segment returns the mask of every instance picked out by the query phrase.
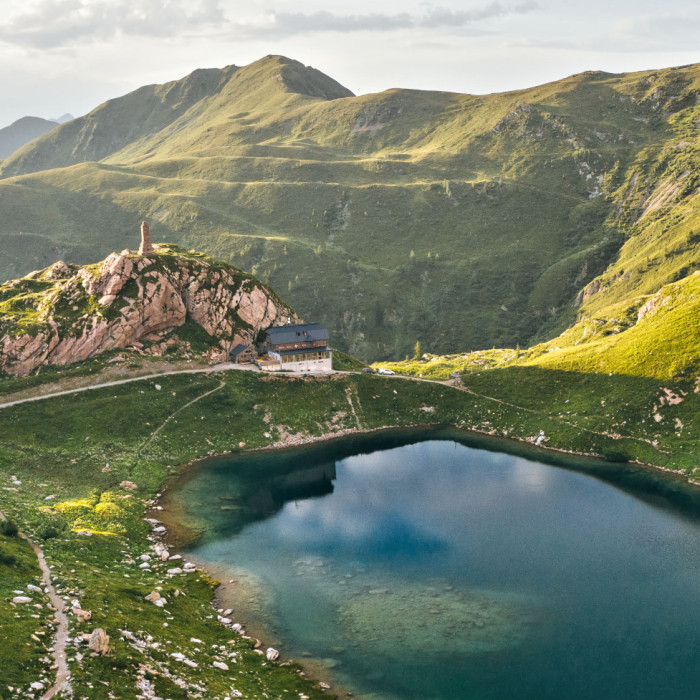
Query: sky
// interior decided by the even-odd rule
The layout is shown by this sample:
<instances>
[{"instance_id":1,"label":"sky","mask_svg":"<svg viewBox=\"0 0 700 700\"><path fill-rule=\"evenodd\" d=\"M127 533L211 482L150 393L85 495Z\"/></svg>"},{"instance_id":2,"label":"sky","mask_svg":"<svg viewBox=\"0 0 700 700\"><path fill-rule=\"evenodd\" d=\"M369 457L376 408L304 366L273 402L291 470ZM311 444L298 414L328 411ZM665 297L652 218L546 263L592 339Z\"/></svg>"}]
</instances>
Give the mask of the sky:
<instances>
[{"instance_id":1,"label":"sky","mask_svg":"<svg viewBox=\"0 0 700 700\"><path fill-rule=\"evenodd\" d=\"M359 95L397 87L481 94L530 87L586 70L625 72L700 62L700 3L695 0L443 0L433 2L405 0L85 0L0 0L0 88L4 97L0 105L0 128L24 116L55 118L67 112L79 117L108 99L118 97L141 86L178 79L196 69L248 64L268 54L282 54L323 71Z\"/></svg>"}]
</instances>

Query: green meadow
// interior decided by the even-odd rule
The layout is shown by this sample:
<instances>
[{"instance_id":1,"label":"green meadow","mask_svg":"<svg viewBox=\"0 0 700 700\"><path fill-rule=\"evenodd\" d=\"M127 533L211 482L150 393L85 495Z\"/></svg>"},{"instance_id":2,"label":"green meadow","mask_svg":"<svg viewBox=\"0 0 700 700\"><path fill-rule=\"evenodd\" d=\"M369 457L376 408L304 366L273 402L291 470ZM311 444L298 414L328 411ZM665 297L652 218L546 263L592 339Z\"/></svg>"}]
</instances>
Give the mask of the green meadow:
<instances>
[{"instance_id":1,"label":"green meadow","mask_svg":"<svg viewBox=\"0 0 700 700\"><path fill-rule=\"evenodd\" d=\"M402 360L420 340L425 351L441 354L501 347L528 346L551 338L581 318L590 318L612 303L627 304L697 270L698 66L630 74L585 73L527 90L482 96L397 89L358 97L327 76L288 58L271 56L247 66L199 71L168 84L145 87L116 99L30 143L3 162L0 172L0 241L7 253L0 262L0 277L15 278L60 258L84 264L126 247L136 248L138 222L149 219L155 241L169 241L214 255L270 283L306 319L326 323L340 349L369 360Z\"/></svg>"}]
</instances>

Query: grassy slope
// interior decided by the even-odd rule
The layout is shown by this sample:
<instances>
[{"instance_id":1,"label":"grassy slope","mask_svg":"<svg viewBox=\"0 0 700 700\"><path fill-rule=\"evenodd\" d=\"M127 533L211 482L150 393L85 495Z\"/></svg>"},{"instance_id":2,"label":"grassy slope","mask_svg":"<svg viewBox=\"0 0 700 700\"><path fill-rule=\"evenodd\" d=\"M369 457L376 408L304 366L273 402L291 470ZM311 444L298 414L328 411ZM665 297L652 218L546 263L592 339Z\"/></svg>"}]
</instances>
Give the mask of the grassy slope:
<instances>
[{"instance_id":1,"label":"grassy slope","mask_svg":"<svg viewBox=\"0 0 700 700\"><path fill-rule=\"evenodd\" d=\"M0 183L1 239L11 252L0 264L0 275L15 276L47 257L46 246L82 263L134 243L137 221L148 217L155 237L204 250L266 279L306 317L326 322L342 348L367 357L403 357L419 338L426 349L437 352L530 342L564 328L575 316L573 297L600 272L613 275L617 249L636 251L641 274L659 288L675 272L656 259L646 271L633 204L645 201L651 190L663 189L670 155L696 162L693 148L676 148L692 132L699 67L627 75L585 74L529 90L485 97L400 90L356 98L328 78L285 59L270 57L244 68L194 74L179 82L147 88L102 106L77 125L62 127L51 137L26 148L4 163ZM667 231L662 224L654 240L671 251L689 243L685 230ZM149 107L155 116L141 126L123 119L124 113ZM697 250L687 250L676 269L697 263ZM666 203L682 204L687 193L678 189Z\"/></svg>"},{"instance_id":2,"label":"grassy slope","mask_svg":"<svg viewBox=\"0 0 700 700\"><path fill-rule=\"evenodd\" d=\"M360 375L323 379L296 379L231 372L224 376L225 385L173 417L146 448L149 437L174 412L219 385L219 376L174 376L151 380L3 409L0 427L0 479L7 484L11 473L23 483L3 490L3 510L43 543L60 591L94 613L90 623L73 623L72 634L103 626L113 639L114 655L107 658L86 656L80 664L70 652L75 692L79 697L98 698L102 681L120 698L134 697L139 664L145 662L161 672L149 675L163 696L185 697L163 673L165 669L185 682L203 687L207 698L222 698L235 687L246 697L281 697L286 689L316 697L319 693L292 670L264 663L244 639L234 638L211 617L209 584L196 575L165 579L163 566L154 563L149 571L138 569L139 555L147 549L147 525L141 520L145 504L179 463L245 443L246 448L265 447L287 434L306 437L348 430L430 423L450 424L532 441L544 430L547 446L620 458L620 454L695 474L700 470L692 439L671 427L675 416L690 423L698 412L698 394L689 394L683 403L664 409L665 420L658 424L620 428L626 437L613 437L603 412L622 420L632 385L641 402L654 400L660 383L651 379L629 385L627 378L579 374L579 381L536 368L506 368L498 373L498 398L491 398L495 387L490 373L476 373L468 378L469 393L442 385ZM25 688L48 670L43 641L35 642L30 635L45 628L45 616L36 619L4 607L1 629L10 629L23 653L0 671L0 695L7 684ZM18 551L20 563L7 569L3 579L19 590L38 575L26 554ZM212 667L210 662L222 656L219 644L242 655L228 674ZM150 634L161 647L137 653L118 630L127 630L143 640ZM142 600L158 584L169 603L164 611ZM195 669L171 659L176 650L199 664ZM618 476L635 479L636 469L620 466ZM118 486L126 478L139 486L135 494ZM608 466L591 462L583 467L605 474ZM601 391L612 397L605 407L597 408ZM82 528L96 532L91 538L76 535ZM560 382L563 388L553 397L550 390ZM52 527L58 536L41 540ZM676 487L669 481L663 487L672 492ZM543 382L549 394L543 401Z\"/></svg>"},{"instance_id":3,"label":"grassy slope","mask_svg":"<svg viewBox=\"0 0 700 700\"><path fill-rule=\"evenodd\" d=\"M388 366L404 374L444 379L456 371L470 388L537 411L548 405L553 415L573 416L572 422L580 427L660 444L669 437L669 461L697 475L698 395L700 388L700 186L697 173L700 160L700 137L697 130L700 107L688 98L700 85L697 75L664 74L653 77L655 87L640 99L663 106L669 115L666 141L645 147L618 177L619 184L609 197L613 206L606 220L607 227L617 226L626 239L607 269L582 289L571 309L572 323L556 337L526 349L519 347L440 356L430 355ZM679 101L668 98L679 86L678 81L685 82L680 94L687 96ZM626 449L614 448L620 458L632 456ZM676 393L670 402L666 388ZM636 84L627 82L628 91Z\"/></svg>"},{"instance_id":4,"label":"grassy slope","mask_svg":"<svg viewBox=\"0 0 700 700\"><path fill-rule=\"evenodd\" d=\"M467 389L538 412L545 412L553 422L550 429L543 427L547 436L560 430L562 420L581 430L575 449L613 456L617 459L635 459L683 471L698 479L700 467L697 449L700 428L700 273L696 272L678 282L664 286L652 299L657 305L637 320L637 309L651 297L644 296L625 314L617 304L600 317L584 319L550 342L527 349L502 349L446 356L425 355L421 358L398 363L382 363L400 373L427 378L444 379L457 372ZM617 445L609 445L601 450L595 447L598 433L618 439ZM663 452L663 456L642 448L643 442ZM589 438L593 447L584 447Z\"/></svg>"}]
</instances>

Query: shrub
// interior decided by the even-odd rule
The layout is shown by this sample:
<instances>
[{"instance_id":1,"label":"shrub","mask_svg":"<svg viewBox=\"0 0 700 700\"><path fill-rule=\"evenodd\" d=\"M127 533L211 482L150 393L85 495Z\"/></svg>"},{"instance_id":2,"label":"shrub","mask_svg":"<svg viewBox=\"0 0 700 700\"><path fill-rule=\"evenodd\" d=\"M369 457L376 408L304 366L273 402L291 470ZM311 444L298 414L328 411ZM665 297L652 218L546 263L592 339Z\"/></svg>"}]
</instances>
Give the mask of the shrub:
<instances>
[{"instance_id":1,"label":"shrub","mask_svg":"<svg viewBox=\"0 0 700 700\"><path fill-rule=\"evenodd\" d=\"M52 525L44 525L40 527L37 533L39 537L44 540L52 539L58 537L60 533L59 529Z\"/></svg>"},{"instance_id":2,"label":"shrub","mask_svg":"<svg viewBox=\"0 0 700 700\"><path fill-rule=\"evenodd\" d=\"M615 462L619 463L624 462L628 462L630 458L628 454L623 451L618 449L611 448L603 450L602 455L605 460L609 462Z\"/></svg>"},{"instance_id":3,"label":"shrub","mask_svg":"<svg viewBox=\"0 0 700 700\"><path fill-rule=\"evenodd\" d=\"M0 551L0 565L8 566L11 567L16 565L17 561L16 557L14 555L8 554L1 550Z\"/></svg>"},{"instance_id":4,"label":"shrub","mask_svg":"<svg viewBox=\"0 0 700 700\"><path fill-rule=\"evenodd\" d=\"M13 521L9 520L0 521L0 534L7 535L5 536L13 537L17 536L19 530L17 525Z\"/></svg>"}]
</instances>

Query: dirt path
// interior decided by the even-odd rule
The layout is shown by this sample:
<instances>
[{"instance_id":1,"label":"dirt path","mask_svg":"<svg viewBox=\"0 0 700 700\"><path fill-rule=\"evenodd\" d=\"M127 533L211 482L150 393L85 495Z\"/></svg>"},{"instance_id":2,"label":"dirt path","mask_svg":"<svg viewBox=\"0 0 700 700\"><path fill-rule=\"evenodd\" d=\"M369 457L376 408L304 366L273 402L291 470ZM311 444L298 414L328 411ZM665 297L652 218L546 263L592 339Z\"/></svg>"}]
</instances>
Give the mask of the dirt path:
<instances>
[{"instance_id":1,"label":"dirt path","mask_svg":"<svg viewBox=\"0 0 700 700\"><path fill-rule=\"evenodd\" d=\"M170 414L160 426L154 430L144 444L139 449L136 453L140 456L143 450L147 448L167 423L179 413L207 396L221 389L225 386L226 382L223 379L218 386L197 397Z\"/></svg>"},{"instance_id":2,"label":"dirt path","mask_svg":"<svg viewBox=\"0 0 700 700\"><path fill-rule=\"evenodd\" d=\"M83 387L55 392L47 394L0 403L0 410L9 407L29 402L42 400L86 391L172 375L220 372L232 370L247 371L261 371L254 365L239 365L231 363L225 363L209 367L193 369L173 370L105 382ZM595 435L617 439L623 438L652 445L661 453L666 454L653 444L652 440L626 435L614 435L581 426L557 416L553 416L539 411L475 392L466 387L451 380L436 380L395 374L382 377L390 380L398 379L444 385L450 388L468 393L478 397L562 423L580 431ZM140 448L139 452L146 448L164 426L165 422L155 431L144 445ZM178 412L195 402L194 401L179 409L166 419L166 423ZM359 374L359 372L345 371L334 371L333 374ZM307 376L306 374L289 373L285 376Z\"/></svg>"},{"instance_id":3,"label":"dirt path","mask_svg":"<svg viewBox=\"0 0 700 700\"><path fill-rule=\"evenodd\" d=\"M56 612L55 616L58 622L55 641L52 651L56 666L56 680L53 686L42 696L40 700L48 700L61 691L70 691L70 675L66 655L66 649L69 632L69 622L65 610L65 602L56 592L51 580L51 573L44 556L43 550L24 533L19 534L29 543L36 555L42 572L42 580L52 605Z\"/></svg>"},{"instance_id":4,"label":"dirt path","mask_svg":"<svg viewBox=\"0 0 700 700\"><path fill-rule=\"evenodd\" d=\"M155 379L170 375L208 373L232 370L249 371L259 371L256 366L248 365L242 366L229 363L203 368L180 370L174 370L132 377L66 390L5 402L0 402L0 409L9 407L25 403L43 400L87 391L141 381L151 379Z\"/></svg>"},{"instance_id":5,"label":"dirt path","mask_svg":"<svg viewBox=\"0 0 700 700\"><path fill-rule=\"evenodd\" d=\"M69 621L65 611L65 602L56 592L51 579L51 573L42 549L25 533L21 532L17 535L28 542L37 557L42 574L42 580L51 604L55 610L55 615L58 625L56 632L56 639L52 651L55 660L56 670L56 679L54 684L39 700L48 700L54 697L57 693L65 690L70 693L70 673L67 662L66 649L69 633ZM0 511L0 520L6 520L4 514Z\"/></svg>"}]
</instances>

